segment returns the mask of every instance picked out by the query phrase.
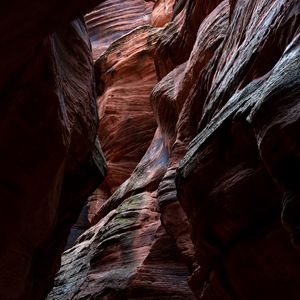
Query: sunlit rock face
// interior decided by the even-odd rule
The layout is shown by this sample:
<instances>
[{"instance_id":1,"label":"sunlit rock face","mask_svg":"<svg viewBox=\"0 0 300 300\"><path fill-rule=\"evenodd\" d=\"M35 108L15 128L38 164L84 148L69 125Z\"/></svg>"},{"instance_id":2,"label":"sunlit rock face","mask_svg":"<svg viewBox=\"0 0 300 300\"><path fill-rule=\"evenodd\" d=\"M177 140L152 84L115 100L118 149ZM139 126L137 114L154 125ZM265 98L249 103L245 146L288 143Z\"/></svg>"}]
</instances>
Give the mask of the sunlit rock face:
<instances>
[{"instance_id":1,"label":"sunlit rock face","mask_svg":"<svg viewBox=\"0 0 300 300\"><path fill-rule=\"evenodd\" d=\"M54 276L59 268L61 254L65 246L70 228L78 216L84 201L101 181L104 174L104 161L96 137L98 125L92 54L88 34L82 19L70 21L92 7L93 1L80 2L76 1L68 1L60 5L44 1L8 1L0 4L0 22L1 32L0 45L1 61L0 75L1 113L0 128L1 143L0 152L0 191L1 199L0 222L1 247L0 254L0 299L21 300L44 299L52 287Z\"/></svg>"},{"instance_id":2,"label":"sunlit rock face","mask_svg":"<svg viewBox=\"0 0 300 300\"><path fill-rule=\"evenodd\" d=\"M99 137L108 165L108 173L104 183L95 195L95 206L89 210L92 215L103 202L103 194L110 195L128 178L146 151L153 137L156 128L156 124L150 103L149 96L152 89L156 82L155 66L153 60L153 50L160 31L150 26L143 26L134 30L111 45L107 50L95 63L99 91L101 94L97 99L99 111L100 124L99 129Z\"/></svg>"},{"instance_id":3,"label":"sunlit rock face","mask_svg":"<svg viewBox=\"0 0 300 300\"><path fill-rule=\"evenodd\" d=\"M100 125L98 133L108 165L108 176L88 201L88 221L93 224L62 257L62 266L49 299L153 299L250 300L280 299L298 300L300 292L299 224L300 220L299 106L300 92L299 70L300 64L300 4L298 0L174 1L156 1L153 7L149 4L135 2L134 24L146 22L137 27L133 24L130 32L126 30L116 38L111 34L101 39L96 26L91 25L90 30L94 45L94 55ZM104 20L106 8L109 15L114 13L113 6L97 10L86 16ZM147 21L141 14L140 7L147 5Z\"/></svg>"},{"instance_id":4,"label":"sunlit rock face","mask_svg":"<svg viewBox=\"0 0 300 300\"><path fill-rule=\"evenodd\" d=\"M151 25L155 27L162 27L172 20L173 14L174 0L157 0L159 1L155 1L155 2L151 16Z\"/></svg>"},{"instance_id":5,"label":"sunlit rock face","mask_svg":"<svg viewBox=\"0 0 300 300\"><path fill-rule=\"evenodd\" d=\"M113 42L137 27L149 24L153 5L151 1L148 2L140 0L131 0L127 1L119 0L106 0L108 1L103 1L90 12L85 17L93 49L93 55L94 59L98 59Z\"/></svg>"},{"instance_id":6,"label":"sunlit rock face","mask_svg":"<svg viewBox=\"0 0 300 300\"><path fill-rule=\"evenodd\" d=\"M130 175L146 151L153 137L156 125L149 99L150 92L157 81L153 57L156 41L158 37L158 31L149 26L152 12L153 2L146 2L142 0L135 0L128 2L111 0L101 3L85 16L92 43L98 94L97 99L100 123L98 134L108 165L108 174L105 180L90 198L88 204L88 219L92 224L95 215L103 203Z\"/></svg>"}]
</instances>

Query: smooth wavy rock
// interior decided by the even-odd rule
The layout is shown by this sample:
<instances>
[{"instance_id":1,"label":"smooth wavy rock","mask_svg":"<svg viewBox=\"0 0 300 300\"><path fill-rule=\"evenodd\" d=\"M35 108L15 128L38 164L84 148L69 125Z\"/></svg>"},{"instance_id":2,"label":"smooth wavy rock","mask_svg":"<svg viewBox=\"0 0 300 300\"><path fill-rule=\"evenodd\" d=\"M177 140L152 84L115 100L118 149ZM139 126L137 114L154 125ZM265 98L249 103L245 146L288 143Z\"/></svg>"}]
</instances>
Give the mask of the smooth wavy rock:
<instances>
[{"instance_id":1,"label":"smooth wavy rock","mask_svg":"<svg viewBox=\"0 0 300 300\"><path fill-rule=\"evenodd\" d=\"M159 0L155 2L151 16L151 25L155 27L162 27L172 20L173 14L174 0Z\"/></svg>"},{"instance_id":2,"label":"smooth wavy rock","mask_svg":"<svg viewBox=\"0 0 300 300\"><path fill-rule=\"evenodd\" d=\"M198 98L199 92L199 82L201 81L205 87L209 85L205 80L213 69L211 67L211 62L219 46L222 42L228 26L229 12L229 6L227 1L224 1L206 18L200 26L197 34L197 38L188 61L178 66L160 81L153 90L151 97L152 104L157 121L161 129L164 143L167 147L170 158L167 171L159 185L158 192L158 198L162 216L162 221L169 234L175 239L177 247L184 258L190 269L194 270L199 267L195 259L195 252L193 243L190 236L189 226L189 222L186 215L177 199L177 192L175 181L178 166L179 162L183 157L187 150L188 145L192 138L196 134L197 126L195 119L201 111L201 99ZM206 89L201 89L203 95Z\"/></svg>"},{"instance_id":3,"label":"smooth wavy rock","mask_svg":"<svg viewBox=\"0 0 300 300\"><path fill-rule=\"evenodd\" d=\"M102 207L97 217L96 224L80 237L76 245L64 254L62 267L56 279L55 286L48 299L81 299L86 296L98 299L179 299L195 299L187 284L187 279L190 274L183 259L177 250L173 240L163 227L160 220L160 214L157 208L156 188L163 175L168 161L168 157L159 131L157 131L150 146L145 155L130 178L126 181ZM139 193L139 189L144 191Z\"/></svg>"},{"instance_id":4,"label":"smooth wavy rock","mask_svg":"<svg viewBox=\"0 0 300 300\"><path fill-rule=\"evenodd\" d=\"M90 203L90 218L93 225L63 257L63 266L56 280L54 289L49 299L69 298L74 299L151 299L250 300L281 299L298 300L300 291L300 223L300 176L299 107L300 83L299 79L300 59L300 4L298 0L218 0L174 1L173 16L169 16L170 1L157 1L152 14L153 27L148 25L134 30L112 43L96 64L96 73L101 123L99 133L108 162L108 177ZM146 78L151 70L151 81Z\"/></svg>"},{"instance_id":5,"label":"smooth wavy rock","mask_svg":"<svg viewBox=\"0 0 300 300\"><path fill-rule=\"evenodd\" d=\"M84 298L107 299L155 299L194 299L187 285L182 284L182 278L188 275L185 264L180 261L170 238L166 233L160 223L159 214L156 210L156 201L155 194L145 192L127 198L117 209L112 211L94 227L88 230L80 239L80 243L69 250L64 254L62 266L54 289L50 295L49 299L80 299ZM62 284L64 280L68 280L67 290Z\"/></svg>"},{"instance_id":6,"label":"smooth wavy rock","mask_svg":"<svg viewBox=\"0 0 300 300\"><path fill-rule=\"evenodd\" d=\"M130 0L126 1L120 0L106 0L101 3L85 16L93 49L93 56L95 60L99 58L112 43L131 31L139 27L150 23L151 14L153 5L151 1L147 2L143 0Z\"/></svg>"},{"instance_id":7,"label":"smooth wavy rock","mask_svg":"<svg viewBox=\"0 0 300 300\"><path fill-rule=\"evenodd\" d=\"M107 176L104 183L96 193L96 195L89 204L91 217L100 207L103 202L128 178L144 154L150 144L156 129L156 124L150 104L149 96L151 91L157 80L153 58L153 52L160 30L146 25L135 30L113 43L101 57L96 61L95 66L98 84L98 89L101 94L97 99L99 110L100 126L98 131L101 145L106 157L108 168Z\"/></svg>"}]
</instances>

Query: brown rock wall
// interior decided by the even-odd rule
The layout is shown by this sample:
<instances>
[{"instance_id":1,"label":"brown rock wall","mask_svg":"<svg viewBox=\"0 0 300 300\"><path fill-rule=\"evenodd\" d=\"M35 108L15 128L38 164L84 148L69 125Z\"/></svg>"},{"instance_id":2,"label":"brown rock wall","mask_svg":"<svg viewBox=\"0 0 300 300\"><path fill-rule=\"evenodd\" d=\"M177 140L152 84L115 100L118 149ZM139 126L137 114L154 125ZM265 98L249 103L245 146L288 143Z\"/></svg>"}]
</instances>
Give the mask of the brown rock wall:
<instances>
[{"instance_id":1,"label":"brown rock wall","mask_svg":"<svg viewBox=\"0 0 300 300\"><path fill-rule=\"evenodd\" d=\"M104 183L100 187L96 193L97 195L92 198L89 204L90 218L95 214L102 204L130 175L145 153L153 137L156 128L156 124L150 104L149 95L156 81L155 67L153 61L153 50L160 31L149 26L143 26L126 35L111 45L105 53L96 61L95 66L96 74L99 74L97 79L98 83L98 89L101 94L98 98L99 116L100 120L99 137L107 162L108 168L108 173Z\"/></svg>"},{"instance_id":2,"label":"brown rock wall","mask_svg":"<svg viewBox=\"0 0 300 300\"><path fill-rule=\"evenodd\" d=\"M63 257L63 266L49 300L63 297L111 299L191 299L211 300L298 299L299 295L299 170L299 88L300 46L299 0L246 0L226 1L175 1L172 19L169 14L170 1L157 1L152 12L152 27L148 25L134 30L111 44L96 63L96 69L101 123L99 133L108 161L108 177L90 204L90 217L93 225ZM186 282L190 274L189 285L195 296L191 294Z\"/></svg>"}]
</instances>

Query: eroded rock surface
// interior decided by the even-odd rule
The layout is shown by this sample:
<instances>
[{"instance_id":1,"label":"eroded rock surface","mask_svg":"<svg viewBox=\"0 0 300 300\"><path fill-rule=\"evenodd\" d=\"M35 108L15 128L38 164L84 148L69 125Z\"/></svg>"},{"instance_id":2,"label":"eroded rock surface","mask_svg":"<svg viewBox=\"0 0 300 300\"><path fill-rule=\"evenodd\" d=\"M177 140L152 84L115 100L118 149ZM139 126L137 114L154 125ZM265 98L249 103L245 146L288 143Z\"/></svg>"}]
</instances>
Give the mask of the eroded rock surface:
<instances>
[{"instance_id":1,"label":"eroded rock surface","mask_svg":"<svg viewBox=\"0 0 300 300\"><path fill-rule=\"evenodd\" d=\"M63 257L63 265L49 299L155 299L248 300L281 299L298 300L300 292L299 284L300 272L299 235L300 210L299 189L299 115L300 84L299 79L300 55L300 4L298 0L174 1L156 1L147 25L133 30L112 43L96 63L96 75L99 96L98 101L101 121L99 135L108 158L108 176L89 202L89 220L93 225ZM140 11L134 20L140 20Z\"/></svg>"},{"instance_id":2,"label":"eroded rock surface","mask_svg":"<svg viewBox=\"0 0 300 300\"><path fill-rule=\"evenodd\" d=\"M190 221L193 242L195 247L197 261L200 267L194 273L191 284L201 299L263 299L267 297L278 299L284 298L297 299L299 292L298 287L298 254L283 233L280 222L281 200L283 192L289 190L288 186L295 186L298 176L289 163L291 158L293 165L297 165L295 142L298 138L293 138L293 132L298 132L295 126L293 131L289 124L296 124L295 120L298 110L296 102L299 86L296 73L299 66L299 3L295 1L285 1L281 3L269 1L236 1L235 6L231 5L229 25L223 43L212 59L210 70L210 86L205 86L209 81L197 82L197 97L202 113L194 119L198 133L190 144L178 171L177 182L177 195ZM290 197L283 212L283 220L293 235L297 236L296 212L290 213L290 206L297 207L297 196ZM183 117L177 124L192 119L190 114ZM290 285L285 284L287 268ZM276 271L271 270L276 259ZM249 279L250 274L261 274ZM245 245L250 246L252 250L246 250ZM285 130L289 127L289 133ZM240 266L244 266L243 272Z\"/></svg>"},{"instance_id":3,"label":"eroded rock surface","mask_svg":"<svg viewBox=\"0 0 300 300\"><path fill-rule=\"evenodd\" d=\"M93 55L94 59L98 59L112 43L131 31L132 30L144 25L149 24L151 17L153 2L148 2L141 0L131 0L127 1L119 0L108 0L102 2L85 16L93 49Z\"/></svg>"},{"instance_id":4,"label":"eroded rock surface","mask_svg":"<svg viewBox=\"0 0 300 300\"><path fill-rule=\"evenodd\" d=\"M96 224L79 238L77 244L63 255L63 263L53 290L48 299L80 299L86 297L100 299L172 299L194 299L194 295L188 286L187 279L191 274L175 244L173 237L168 234L162 224L158 207L157 192L158 185L165 173L169 157L168 152L163 142L161 131L157 126L150 100L151 91L157 82L154 60L154 52L162 30L159 26L154 27L149 24L139 27L111 42L110 46L95 60L95 69L97 85L100 125L98 134L107 162L108 170L106 178L88 202L88 216L91 224ZM100 38L95 49L96 54L102 46Z\"/></svg>"}]
</instances>

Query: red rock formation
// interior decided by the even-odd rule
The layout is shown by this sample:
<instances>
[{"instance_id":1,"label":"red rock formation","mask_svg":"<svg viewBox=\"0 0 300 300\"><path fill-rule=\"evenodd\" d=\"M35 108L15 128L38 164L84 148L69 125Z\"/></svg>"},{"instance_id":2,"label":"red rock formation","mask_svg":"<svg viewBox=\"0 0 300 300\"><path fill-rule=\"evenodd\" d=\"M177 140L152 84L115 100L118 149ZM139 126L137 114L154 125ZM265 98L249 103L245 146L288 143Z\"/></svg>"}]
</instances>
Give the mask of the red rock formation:
<instances>
[{"instance_id":1,"label":"red rock formation","mask_svg":"<svg viewBox=\"0 0 300 300\"><path fill-rule=\"evenodd\" d=\"M156 81L155 69L153 62L153 50L159 31L150 27L141 27L115 42L100 59L96 61L95 69L97 73L101 74L98 79L104 92L98 99L99 113L100 121L99 136L108 164L108 174L106 182L112 194L119 185L125 181L129 176L146 151L153 137L156 126L149 100L149 95Z\"/></svg>"},{"instance_id":2,"label":"red rock formation","mask_svg":"<svg viewBox=\"0 0 300 300\"><path fill-rule=\"evenodd\" d=\"M166 232L162 226L157 208L156 190L161 179L165 172L168 159L168 154L164 146L160 130L154 132L157 127L150 103L150 93L156 82L153 54L161 30L148 25L136 29L113 42L95 63L99 95L98 101L100 121L99 136L108 164L108 173L106 179L89 202L89 218L94 225L79 239L77 245L64 254L62 268L59 274L56 285L48 299L57 299L63 296L68 298L93 297L112 299L119 297L126 299L142 299L147 295L148 299L195 299L186 282L189 272L172 239ZM73 282L66 293L62 279L66 277ZM92 262L87 265L87 260ZM83 271L78 273L78 268Z\"/></svg>"},{"instance_id":3,"label":"red rock formation","mask_svg":"<svg viewBox=\"0 0 300 300\"><path fill-rule=\"evenodd\" d=\"M108 175L106 179L89 200L89 220L91 221L103 203L130 175L144 154L152 139L156 126L149 100L150 92L156 82L156 77L153 60L153 53L155 44L158 37L158 31L146 25L150 22L150 16L152 9L153 3L140 0L134 0L129 3L120 1L107 1L101 4L86 16L93 47L93 54L96 61L95 65L99 96L97 101L99 108L100 124L99 133L100 141L108 163Z\"/></svg>"},{"instance_id":4,"label":"red rock formation","mask_svg":"<svg viewBox=\"0 0 300 300\"><path fill-rule=\"evenodd\" d=\"M142 0L131 0L127 1L119 0L107 0L101 3L85 16L93 49L93 55L94 59L98 59L112 43L135 28L149 23L153 4L152 2L146 2Z\"/></svg>"},{"instance_id":5,"label":"red rock formation","mask_svg":"<svg viewBox=\"0 0 300 300\"><path fill-rule=\"evenodd\" d=\"M105 181L91 198L89 202L89 218L93 220L93 215L96 213L103 203L130 175L146 151L153 137L156 126L151 107L149 98L150 92L156 82L155 70L153 60L153 50L159 31L149 26L142 26L121 38L112 44L107 50L95 63L96 74L99 74L97 79L99 83L98 88L102 94L98 97L99 115L100 119L99 136L100 140L108 165L108 173Z\"/></svg>"},{"instance_id":6,"label":"red rock formation","mask_svg":"<svg viewBox=\"0 0 300 300\"><path fill-rule=\"evenodd\" d=\"M82 242L64 254L63 264L59 275L62 279L67 277L69 281L67 291L60 285L53 290L50 299L69 298L79 299L83 297L94 297L100 299L144 299L147 295L147 299L181 299L185 297L189 299L194 299L187 285L182 284L182 278L188 275L184 262L179 263L180 260L170 237L165 232L160 223L159 214L156 210L156 196L146 191L128 198L116 209L112 211L94 227L85 233L81 238Z\"/></svg>"},{"instance_id":7,"label":"red rock formation","mask_svg":"<svg viewBox=\"0 0 300 300\"><path fill-rule=\"evenodd\" d=\"M208 70L203 68L204 75L209 81L198 81L196 92L189 95L198 102L198 111L203 112L196 117L191 110L180 118L177 124L186 132L187 125L193 120L199 133L190 144L184 159L181 163L177 179L177 195L190 221L193 241L196 249L196 258L201 268L194 272L191 285L201 299L280 299L298 299L299 256L287 241L280 224L280 215L282 190L292 191L292 195L297 195L295 187L298 183L298 176L290 164L297 166L295 142L292 132L298 132L291 129L298 111L297 104L293 100L299 91L299 85L296 79L296 69L299 65L298 53L299 49L299 2L286 0L282 7L277 1L236 1L235 6L231 6L229 26L223 43L212 59ZM297 196L292 196L286 201L287 205L283 212L283 220L293 235L297 237ZM295 210L291 214L291 206ZM288 127L290 132L283 130ZM285 284L288 277L289 285Z\"/></svg>"},{"instance_id":8,"label":"red rock formation","mask_svg":"<svg viewBox=\"0 0 300 300\"><path fill-rule=\"evenodd\" d=\"M151 16L151 25L155 27L162 27L172 20L173 12L174 0L159 0L155 2Z\"/></svg>"},{"instance_id":9,"label":"red rock formation","mask_svg":"<svg viewBox=\"0 0 300 300\"><path fill-rule=\"evenodd\" d=\"M80 237L75 245L64 254L62 266L49 299L153 299L250 300L281 299L298 300L300 291L299 284L300 273L299 234L300 205L299 194L299 107L300 83L298 74L300 65L300 5L298 0L255 0L175 1L157 1L151 13L151 5L136 0L123 12L123 3L111 2L102 5L87 16L94 45L95 63L100 121L99 135L108 163L108 176L89 202L89 218L93 226ZM115 18L106 19L121 13L125 23L124 28ZM101 28L106 31L102 38L99 32ZM147 20L141 15L144 8L146 12ZM132 17L133 23L129 26L128 20ZM170 9L173 5L174 11L171 17Z\"/></svg>"},{"instance_id":10,"label":"red rock formation","mask_svg":"<svg viewBox=\"0 0 300 300\"><path fill-rule=\"evenodd\" d=\"M146 299L180 299L184 298L195 299L185 282L189 273L184 262L181 258L171 237L166 232L161 224L160 215L157 209L157 199L156 192L157 186L163 175L168 161L168 156L159 131L157 131L149 148L131 176L102 206L94 218L95 225L79 238L78 243L64 254L62 267L55 286L48 299L58 299L62 297L78 299L82 297L97 297L101 299ZM68 283L68 290L65 289L65 279ZM143 193L137 193L140 189Z\"/></svg>"}]
</instances>

